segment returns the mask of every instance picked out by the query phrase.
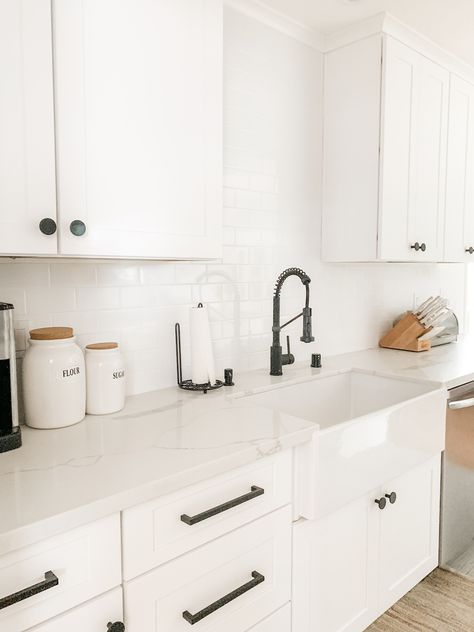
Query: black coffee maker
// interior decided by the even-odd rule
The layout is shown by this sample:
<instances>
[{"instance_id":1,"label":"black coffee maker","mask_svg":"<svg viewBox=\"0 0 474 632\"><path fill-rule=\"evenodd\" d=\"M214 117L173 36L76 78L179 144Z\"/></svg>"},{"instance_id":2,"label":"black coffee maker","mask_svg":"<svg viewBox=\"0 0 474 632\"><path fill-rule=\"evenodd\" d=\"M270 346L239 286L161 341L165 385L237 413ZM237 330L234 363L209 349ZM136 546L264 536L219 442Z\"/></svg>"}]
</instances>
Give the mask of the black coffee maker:
<instances>
[{"instance_id":1,"label":"black coffee maker","mask_svg":"<svg viewBox=\"0 0 474 632\"><path fill-rule=\"evenodd\" d=\"M14 305L7 303L0 303L0 453L21 447L21 432L19 424L16 365L16 357L13 318Z\"/></svg>"}]
</instances>

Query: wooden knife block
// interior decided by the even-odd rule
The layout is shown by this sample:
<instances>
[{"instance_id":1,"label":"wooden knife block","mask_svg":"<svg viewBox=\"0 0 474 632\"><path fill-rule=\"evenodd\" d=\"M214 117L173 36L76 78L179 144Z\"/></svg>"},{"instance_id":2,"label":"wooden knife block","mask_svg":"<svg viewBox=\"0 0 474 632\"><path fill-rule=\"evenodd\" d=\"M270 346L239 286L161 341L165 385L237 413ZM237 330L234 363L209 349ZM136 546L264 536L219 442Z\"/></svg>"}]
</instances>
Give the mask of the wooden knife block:
<instances>
[{"instance_id":1,"label":"wooden knife block","mask_svg":"<svg viewBox=\"0 0 474 632\"><path fill-rule=\"evenodd\" d=\"M431 328L426 328L421 324L416 316L412 313L408 312L388 333L383 336L379 342L379 346L383 348L388 348L400 350L404 350L416 352L427 351L431 348L431 340L419 341L418 338L429 331Z\"/></svg>"}]
</instances>

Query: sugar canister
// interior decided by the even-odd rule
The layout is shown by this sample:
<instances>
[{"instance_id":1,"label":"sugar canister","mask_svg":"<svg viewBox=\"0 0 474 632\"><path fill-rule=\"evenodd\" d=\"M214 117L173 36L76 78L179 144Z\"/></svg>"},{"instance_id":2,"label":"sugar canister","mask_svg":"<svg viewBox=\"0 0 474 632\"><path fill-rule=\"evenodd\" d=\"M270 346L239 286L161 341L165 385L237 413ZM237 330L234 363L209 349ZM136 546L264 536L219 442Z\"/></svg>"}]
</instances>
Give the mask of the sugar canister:
<instances>
[{"instance_id":1,"label":"sugar canister","mask_svg":"<svg viewBox=\"0 0 474 632\"><path fill-rule=\"evenodd\" d=\"M85 353L87 384L87 400L86 409L88 414L99 415L112 413L121 410L125 404L125 372L123 358L117 342L104 342L87 345Z\"/></svg>"},{"instance_id":2,"label":"sugar canister","mask_svg":"<svg viewBox=\"0 0 474 632\"><path fill-rule=\"evenodd\" d=\"M58 428L73 425L85 417L86 383L84 356L80 347L76 344L73 329L69 327L50 327L30 330L30 342L23 361L23 385L26 423L31 427L45 429Z\"/></svg>"}]
</instances>

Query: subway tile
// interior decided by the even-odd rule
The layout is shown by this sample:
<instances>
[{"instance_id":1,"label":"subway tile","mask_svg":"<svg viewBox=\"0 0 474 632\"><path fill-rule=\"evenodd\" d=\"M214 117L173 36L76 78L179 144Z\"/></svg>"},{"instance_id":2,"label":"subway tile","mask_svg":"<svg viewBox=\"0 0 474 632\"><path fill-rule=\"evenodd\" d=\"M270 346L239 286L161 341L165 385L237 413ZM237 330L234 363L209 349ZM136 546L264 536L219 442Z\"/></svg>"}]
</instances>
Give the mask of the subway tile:
<instances>
[{"instance_id":1,"label":"subway tile","mask_svg":"<svg viewBox=\"0 0 474 632\"><path fill-rule=\"evenodd\" d=\"M176 284L202 283L206 281L206 266L199 264L177 264L176 267Z\"/></svg>"},{"instance_id":2,"label":"subway tile","mask_svg":"<svg viewBox=\"0 0 474 632\"><path fill-rule=\"evenodd\" d=\"M207 304L212 302L213 303L222 301L223 293L222 284L201 284L193 287L193 292L192 297L193 303L200 302Z\"/></svg>"},{"instance_id":3,"label":"subway tile","mask_svg":"<svg viewBox=\"0 0 474 632\"><path fill-rule=\"evenodd\" d=\"M26 305L28 314L50 314L61 311L72 311L76 309L76 298L75 289L68 287L57 287L53 288L35 287L30 287L26 289Z\"/></svg>"},{"instance_id":4,"label":"subway tile","mask_svg":"<svg viewBox=\"0 0 474 632\"><path fill-rule=\"evenodd\" d=\"M51 285L65 287L88 287L97 285L97 270L95 265L83 262L73 262L69 263L53 263L51 266Z\"/></svg>"},{"instance_id":5,"label":"subway tile","mask_svg":"<svg viewBox=\"0 0 474 632\"><path fill-rule=\"evenodd\" d=\"M142 266L141 271L141 282L145 285L152 285L171 284L175 282L175 269L176 267L174 263L162 262L158 263L148 264Z\"/></svg>"},{"instance_id":6,"label":"subway tile","mask_svg":"<svg viewBox=\"0 0 474 632\"><path fill-rule=\"evenodd\" d=\"M120 287L120 302L121 306L126 308L143 307L147 307L153 305L153 297L149 287L137 285L139 286Z\"/></svg>"},{"instance_id":7,"label":"subway tile","mask_svg":"<svg viewBox=\"0 0 474 632\"><path fill-rule=\"evenodd\" d=\"M249 174L243 171L239 171L235 169L224 168L224 172L223 181L225 187L236 189L247 189L249 186Z\"/></svg>"},{"instance_id":8,"label":"subway tile","mask_svg":"<svg viewBox=\"0 0 474 632\"><path fill-rule=\"evenodd\" d=\"M26 305L26 297L25 290L17 287L4 286L6 287L0 287L0 302L6 303L10 303L14 305L14 314L16 319L23 317L27 314Z\"/></svg>"},{"instance_id":9,"label":"subway tile","mask_svg":"<svg viewBox=\"0 0 474 632\"><path fill-rule=\"evenodd\" d=\"M108 264L99 264L97 270L98 284L101 286L115 286L134 285L139 284L141 280L140 273L140 268L138 265L119 262L118 263Z\"/></svg>"},{"instance_id":10,"label":"subway tile","mask_svg":"<svg viewBox=\"0 0 474 632\"><path fill-rule=\"evenodd\" d=\"M252 174L249 178L249 190L256 191L264 193L275 193L275 179L272 175L256 174Z\"/></svg>"},{"instance_id":11,"label":"subway tile","mask_svg":"<svg viewBox=\"0 0 474 632\"><path fill-rule=\"evenodd\" d=\"M97 309L112 309L120 307L120 289L117 287L99 287L95 288L77 288L76 292L78 309L82 310Z\"/></svg>"},{"instance_id":12,"label":"subway tile","mask_svg":"<svg viewBox=\"0 0 474 632\"><path fill-rule=\"evenodd\" d=\"M0 263L0 287L10 286L33 287L44 287L50 285L50 268L48 264L39 262L17 263L9 263Z\"/></svg>"}]
</instances>

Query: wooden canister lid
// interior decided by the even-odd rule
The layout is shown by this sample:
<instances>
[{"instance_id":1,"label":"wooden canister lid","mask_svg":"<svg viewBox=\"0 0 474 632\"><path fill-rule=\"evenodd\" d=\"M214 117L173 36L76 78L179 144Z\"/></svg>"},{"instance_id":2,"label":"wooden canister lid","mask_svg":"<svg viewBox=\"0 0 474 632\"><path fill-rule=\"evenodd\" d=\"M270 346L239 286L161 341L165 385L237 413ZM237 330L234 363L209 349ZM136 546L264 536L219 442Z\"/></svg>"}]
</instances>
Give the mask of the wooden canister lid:
<instances>
[{"instance_id":1,"label":"wooden canister lid","mask_svg":"<svg viewBox=\"0 0 474 632\"><path fill-rule=\"evenodd\" d=\"M42 328L34 329L30 331L30 338L33 340L62 340L72 338L74 337L74 333L73 328L69 327L46 327Z\"/></svg>"},{"instance_id":2,"label":"wooden canister lid","mask_svg":"<svg viewBox=\"0 0 474 632\"><path fill-rule=\"evenodd\" d=\"M90 344L86 346L86 349L95 350L109 350L118 348L118 343L116 342L104 342L100 343L96 343Z\"/></svg>"}]
</instances>

